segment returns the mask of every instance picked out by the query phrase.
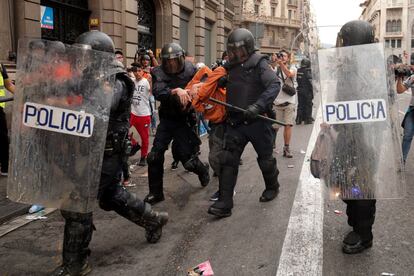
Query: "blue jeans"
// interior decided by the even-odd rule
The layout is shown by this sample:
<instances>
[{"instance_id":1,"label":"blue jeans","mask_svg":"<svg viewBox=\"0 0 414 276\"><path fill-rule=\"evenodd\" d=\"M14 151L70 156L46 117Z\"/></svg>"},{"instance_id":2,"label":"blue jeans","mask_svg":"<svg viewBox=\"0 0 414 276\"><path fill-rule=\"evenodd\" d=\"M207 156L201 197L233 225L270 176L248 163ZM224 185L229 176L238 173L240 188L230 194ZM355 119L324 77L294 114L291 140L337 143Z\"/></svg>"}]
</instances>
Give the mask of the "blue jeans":
<instances>
[{"instance_id":1,"label":"blue jeans","mask_svg":"<svg viewBox=\"0 0 414 276\"><path fill-rule=\"evenodd\" d=\"M405 164L410 148L411 144L414 134L414 107L410 107L405 116L404 123L404 132L402 144L403 160Z\"/></svg>"}]
</instances>

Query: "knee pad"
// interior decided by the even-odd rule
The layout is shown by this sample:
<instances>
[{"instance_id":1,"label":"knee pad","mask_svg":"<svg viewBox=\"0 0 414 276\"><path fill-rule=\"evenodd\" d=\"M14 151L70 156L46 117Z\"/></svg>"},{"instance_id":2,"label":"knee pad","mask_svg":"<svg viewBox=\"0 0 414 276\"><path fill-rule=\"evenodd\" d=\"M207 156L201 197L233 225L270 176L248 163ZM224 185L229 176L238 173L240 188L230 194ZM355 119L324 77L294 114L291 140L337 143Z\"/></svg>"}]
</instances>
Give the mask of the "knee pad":
<instances>
[{"instance_id":1,"label":"knee pad","mask_svg":"<svg viewBox=\"0 0 414 276\"><path fill-rule=\"evenodd\" d=\"M237 153L237 152L226 150L222 150L218 156L220 165L223 166L238 167L240 160L240 154Z\"/></svg>"},{"instance_id":2,"label":"knee pad","mask_svg":"<svg viewBox=\"0 0 414 276\"><path fill-rule=\"evenodd\" d=\"M127 189L118 184L115 189L105 195L105 197L100 198L99 202L100 208L106 211L119 211L124 208L140 209L140 207L142 202L138 199L134 193L130 193Z\"/></svg>"},{"instance_id":3,"label":"knee pad","mask_svg":"<svg viewBox=\"0 0 414 276\"><path fill-rule=\"evenodd\" d=\"M263 173L268 173L273 172L276 168L276 160L275 158L271 156L272 157L261 159L258 158L257 161L260 168Z\"/></svg>"}]
</instances>

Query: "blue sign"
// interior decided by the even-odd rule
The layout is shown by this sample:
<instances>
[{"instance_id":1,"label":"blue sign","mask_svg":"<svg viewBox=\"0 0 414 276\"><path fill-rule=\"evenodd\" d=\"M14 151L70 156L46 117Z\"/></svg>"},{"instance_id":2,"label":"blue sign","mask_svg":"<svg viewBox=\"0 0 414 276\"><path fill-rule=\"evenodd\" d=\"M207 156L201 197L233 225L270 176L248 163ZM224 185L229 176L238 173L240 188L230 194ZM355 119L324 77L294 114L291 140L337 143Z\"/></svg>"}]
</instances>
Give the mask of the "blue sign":
<instances>
[{"instance_id":1,"label":"blue sign","mask_svg":"<svg viewBox=\"0 0 414 276\"><path fill-rule=\"evenodd\" d=\"M53 8L44 6L41 6L41 28L52 29L54 28L54 23Z\"/></svg>"}]
</instances>

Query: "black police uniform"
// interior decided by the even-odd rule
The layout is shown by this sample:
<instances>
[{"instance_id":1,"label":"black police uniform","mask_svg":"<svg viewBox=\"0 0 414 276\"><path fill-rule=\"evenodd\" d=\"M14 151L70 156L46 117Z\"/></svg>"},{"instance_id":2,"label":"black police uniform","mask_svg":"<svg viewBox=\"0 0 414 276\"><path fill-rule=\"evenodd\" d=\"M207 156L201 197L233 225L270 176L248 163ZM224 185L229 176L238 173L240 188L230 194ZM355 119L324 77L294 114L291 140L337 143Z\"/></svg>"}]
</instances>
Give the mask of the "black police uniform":
<instances>
[{"instance_id":1,"label":"black police uniform","mask_svg":"<svg viewBox=\"0 0 414 276\"><path fill-rule=\"evenodd\" d=\"M221 217L227 216L231 215L231 210L233 206L233 194L237 179L239 163L240 158L247 143L251 142L258 155L257 160L263 176L266 188L260 200L261 201L267 201L273 199L277 194L279 190L279 184L277 179L279 172L277 168L276 160L273 156L272 142L275 136L275 132L270 122L255 118L250 120L245 120L245 114L231 109L227 109L227 118L223 135L223 148L217 156L217 161L220 165L219 178L219 201L215 202L209 209L209 213ZM262 114L266 114L269 110L280 89L280 81L271 69L265 57L254 52L244 63L228 66L228 77L226 95L228 103L245 109L252 105L256 105L260 109Z\"/></svg>"},{"instance_id":2,"label":"black police uniform","mask_svg":"<svg viewBox=\"0 0 414 276\"><path fill-rule=\"evenodd\" d=\"M353 231L347 234L343 241L343 252L349 254L359 253L365 249L371 247L373 238L372 229L375 220L376 206L376 199L367 200L343 200L347 205L346 212L348 216L348 224L353 227ZM338 35L339 46L350 46L364 44L374 43L374 32L372 26L367 22L359 20L355 20L347 23L342 27ZM356 152L355 157L359 153L363 161L366 157L372 155L374 150L362 139L354 142L348 141L343 143L353 143ZM346 87L352 87L353 83L349 83L347 75L345 75L342 80L337 81L347 82L347 85L341 84L339 88L343 90L340 96L342 101L348 94ZM349 127L344 131L359 133L359 135L353 135L358 139L364 135L358 130L353 130ZM340 138L342 128L347 128L342 125L336 125L335 129L339 132L338 137ZM365 170L369 175L373 170L372 165L367 161L366 166L372 166ZM368 175L368 179L374 176ZM343 154L343 152L338 155Z\"/></svg>"},{"instance_id":3,"label":"black police uniform","mask_svg":"<svg viewBox=\"0 0 414 276\"><path fill-rule=\"evenodd\" d=\"M303 66L298 69L297 73L298 93L298 103L296 123L300 125L303 120L306 124L313 123L312 114L312 110L313 102L312 104L313 96L313 91L312 80L311 69L308 67L303 67Z\"/></svg>"},{"instance_id":4,"label":"black police uniform","mask_svg":"<svg viewBox=\"0 0 414 276\"><path fill-rule=\"evenodd\" d=\"M160 122L157 128L156 134L151 151L147 156L148 167L149 193L145 200L150 203L154 203L164 200L163 187L164 159L164 155L172 139L175 147L174 153L174 157L181 161L185 169L198 175L201 185L206 186L209 181L209 176L208 165L203 164L198 158L199 148L201 142L194 128L196 122L195 113L191 106L184 110L177 95L171 95L171 90L178 88L184 89L196 73L196 69L191 62L186 61L182 72L175 74L166 74L161 66L152 69L153 88L152 92L156 99L161 102L159 109L159 114Z\"/></svg>"},{"instance_id":5,"label":"black police uniform","mask_svg":"<svg viewBox=\"0 0 414 276\"><path fill-rule=\"evenodd\" d=\"M150 205L137 198L135 194L131 193L120 184L120 177L122 169L122 162L127 158L128 148L128 141L129 121L131 104L134 88L134 84L125 71L120 67L112 68L113 76L115 75L115 84L113 93L104 155L98 194L99 206L106 211L114 211L134 223L145 228L147 241L152 243L156 242L160 239L162 231L162 226L165 225L168 219L168 214L164 213L159 213L152 210ZM63 264L53 272L53 275L78 275L82 273L87 273L90 269L87 260L90 250L88 247L92 237L93 226L92 217L92 212L88 213L78 213L69 211L61 210L61 213L65 220L65 224L63 248ZM95 31L91 31L84 34L92 33L92 37L97 36L97 40L101 38L105 34ZM86 85L90 86L90 81L95 79L88 76ZM83 42L86 40L79 39Z\"/></svg>"}]
</instances>

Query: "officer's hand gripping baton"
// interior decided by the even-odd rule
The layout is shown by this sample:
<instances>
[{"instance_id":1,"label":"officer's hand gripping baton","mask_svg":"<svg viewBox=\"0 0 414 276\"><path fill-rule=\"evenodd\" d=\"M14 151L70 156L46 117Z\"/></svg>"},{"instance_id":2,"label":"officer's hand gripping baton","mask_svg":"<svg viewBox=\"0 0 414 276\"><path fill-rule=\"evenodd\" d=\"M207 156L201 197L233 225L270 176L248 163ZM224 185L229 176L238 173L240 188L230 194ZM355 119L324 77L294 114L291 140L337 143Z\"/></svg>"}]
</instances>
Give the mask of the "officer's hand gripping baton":
<instances>
[{"instance_id":1,"label":"officer's hand gripping baton","mask_svg":"<svg viewBox=\"0 0 414 276\"><path fill-rule=\"evenodd\" d=\"M246 110L236 106L229 104L225 102L220 101L214 98L210 97L209 100L217 104L219 104L227 107L238 111L245 112ZM261 119L266 120L279 125L286 126L286 125L284 122L278 121L268 117L261 115L257 115L257 117Z\"/></svg>"}]
</instances>

